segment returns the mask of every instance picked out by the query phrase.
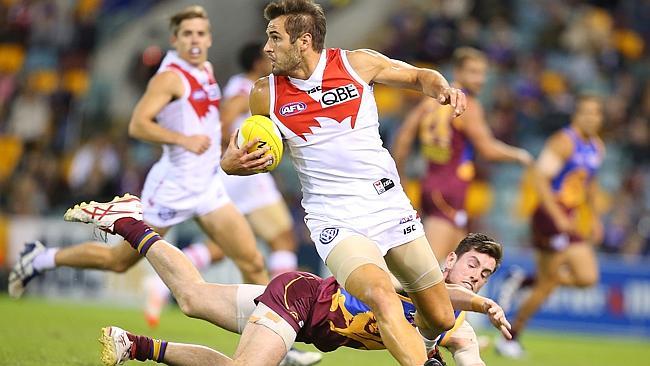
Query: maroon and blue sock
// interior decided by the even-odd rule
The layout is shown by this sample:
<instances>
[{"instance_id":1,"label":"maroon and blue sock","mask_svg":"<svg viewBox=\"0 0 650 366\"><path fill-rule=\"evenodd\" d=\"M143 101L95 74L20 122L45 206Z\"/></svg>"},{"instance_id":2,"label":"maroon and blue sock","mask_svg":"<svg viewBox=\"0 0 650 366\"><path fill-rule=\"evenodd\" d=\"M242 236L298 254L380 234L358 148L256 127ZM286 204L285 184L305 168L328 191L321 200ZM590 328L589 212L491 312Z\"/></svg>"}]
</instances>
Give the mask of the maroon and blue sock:
<instances>
[{"instance_id":1,"label":"maroon and blue sock","mask_svg":"<svg viewBox=\"0 0 650 366\"><path fill-rule=\"evenodd\" d=\"M130 358L141 361L152 360L159 363L163 362L165 353L168 343L167 341L159 340L144 336L135 335L127 332L127 336L132 343Z\"/></svg>"},{"instance_id":2,"label":"maroon and blue sock","mask_svg":"<svg viewBox=\"0 0 650 366\"><path fill-rule=\"evenodd\" d=\"M145 256L152 245L157 241L162 239L158 233L157 233L141 220L137 220L133 218L128 217L115 220L113 232L121 236L135 249L142 255Z\"/></svg>"}]
</instances>

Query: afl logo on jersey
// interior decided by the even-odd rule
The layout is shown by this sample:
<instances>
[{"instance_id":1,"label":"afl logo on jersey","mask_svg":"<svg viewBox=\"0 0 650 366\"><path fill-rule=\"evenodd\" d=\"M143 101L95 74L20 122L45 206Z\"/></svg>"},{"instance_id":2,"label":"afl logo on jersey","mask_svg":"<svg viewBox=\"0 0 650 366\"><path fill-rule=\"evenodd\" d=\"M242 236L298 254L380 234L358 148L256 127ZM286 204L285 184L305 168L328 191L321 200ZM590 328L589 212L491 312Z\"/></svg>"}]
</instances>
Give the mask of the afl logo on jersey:
<instances>
[{"instance_id":1,"label":"afl logo on jersey","mask_svg":"<svg viewBox=\"0 0 650 366\"><path fill-rule=\"evenodd\" d=\"M307 106L304 102L292 102L284 105L280 107L279 112L282 116L289 116L297 114L305 110L306 110Z\"/></svg>"},{"instance_id":2,"label":"afl logo on jersey","mask_svg":"<svg viewBox=\"0 0 650 366\"><path fill-rule=\"evenodd\" d=\"M328 244L332 242L336 237L338 235L339 229L337 228L326 228L320 233L319 237L319 241L323 244Z\"/></svg>"},{"instance_id":3,"label":"afl logo on jersey","mask_svg":"<svg viewBox=\"0 0 650 366\"><path fill-rule=\"evenodd\" d=\"M325 108L337 105L352 100L356 99L360 97L358 89L351 83L344 86L341 86L334 89L329 90L323 93L320 101L322 108Z\"/></svg>"},{"instance_id":4,"label":"afl logo on jersey","mask_svg":"<svg viewBox=\"0 0 650 366\"><path fill-rule=\"evenodd\" d=\"M202 101L207 99L207 95L205 91L203 90L195 90L197 91L193 91L191 95L191 99L195 101Z\"/></svg>"},{"instance_id":5,"label":"afl logo on jersey","mask_svg":"<svg viewBox=\"0 0 650 366\"><path fill-rule=\"evenodd\" d=\"M216 83L215 84L211 84L204 88L207 92L208 98L211 100L221 99L221 94L220 89Z\"/></svg>"}]
</instances>

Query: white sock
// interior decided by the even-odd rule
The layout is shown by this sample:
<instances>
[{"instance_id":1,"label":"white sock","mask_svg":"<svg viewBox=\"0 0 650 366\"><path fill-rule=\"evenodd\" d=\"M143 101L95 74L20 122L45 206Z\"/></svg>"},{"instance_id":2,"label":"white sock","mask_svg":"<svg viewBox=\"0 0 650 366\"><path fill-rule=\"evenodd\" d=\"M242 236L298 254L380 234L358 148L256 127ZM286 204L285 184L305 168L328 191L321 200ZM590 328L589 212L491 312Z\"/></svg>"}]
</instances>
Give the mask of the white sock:
<instances>
[{"instance_id":1,"label":"white sock","mask_svg":"<svg viewBox=\"0 0 650 366\"><path fill-rule=\"evenodd\" d=\"M55 260L55 255L59 249L57 246L52 248L48 248L42 253L34 258L33 266L36 271L41 272L52 269L56 267Z\"/></svg>"},{"instance_id":2,"label":"white sock","mask_svg":"<svg viewBox=\"0 0 650 366\"><path fill-rule=\"evenodd\" d=\"M206 268L210 265L211 261L211 255L209 250L204 243L195 243L186 247L182 250L192 263L198 270L202 270Z\"/></svg>"},{"instance_id":3,"label":"white sock","mask_svg":"<svg viewBox=\"0 0 650 366\"><path fill-rule=\"evenodd\" d=\"M297 256L294 252L283 250L273 252L269 255L268 264L269 270L272 277L285 272L292 271L297 269Z\"/></svg>"},{"instance_id":4,"label":"white sock","mask_svg":"<svg viewBox=\"0 0 650 366\"><path fill-rule=\"evenodd\" d=\"M433 339L429 339L432 335L430 331L417 328L418 331L422 338L424 342L427 353L428 354L438 343L440 339L440 335L439 335ZM426 333L427 335L426 336L422 333Z\"/></svg>"}]
</instances>

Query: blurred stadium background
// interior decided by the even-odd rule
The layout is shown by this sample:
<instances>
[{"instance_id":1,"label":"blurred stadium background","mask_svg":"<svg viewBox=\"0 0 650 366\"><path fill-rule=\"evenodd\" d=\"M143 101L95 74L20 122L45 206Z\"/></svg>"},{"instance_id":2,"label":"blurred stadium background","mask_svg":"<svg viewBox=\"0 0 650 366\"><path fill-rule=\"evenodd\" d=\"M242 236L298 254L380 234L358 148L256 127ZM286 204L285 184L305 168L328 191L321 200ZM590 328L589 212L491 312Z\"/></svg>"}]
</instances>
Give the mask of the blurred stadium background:
<instances>
[{"instance_id":1,"label":"blurred stadium background","mask_svg":"<svg viewBox=\"0 0 650 366\"><path fill-rule=\"evenodd\" d=\"M601 284L586 290L558 290L532 322L533 329L545 329L523 341L533 349L548 347L549 359L534 351L526 360L515 363L487 355L488 364L598 365L603 358L588 359L602 352L620 352L648 359L650 325L650 0L611 1L549 0L321 0L328 17L327 46L377 49L394 58L436 68L451 78L449 59L454 48L468 44L486 51L491 61L489 80L481 96L496 137L537 154L546 136L568 122L576 92L588 90L606 94L606 122L602 135L609 151L599 177L602 186L599 205L605 226L604 240L600 244ZM106 199L125 192L139 193L146 173L159 154L158 148L129 139L126 132L131 110L168 46L167 16L192 2L205 6L211 16L214 43L209 55L222 88L229 76L239 71L235 60L239 47L248 41L264 39L263 0L178 1L130 0L1 0L0 9L0 289L6 293L6 277L24 241L37 239L52 245L72 244L93 237L92 229L61 221L65 208L79 200ZM22 326L18 319L39 319L0 293L0 365L48 365L33 349L61 348L60 344L37 341L58 332L71 333L60 339L75 343L74 336L102 326L113 317L144 331L144 321L134 309L142 303L142 292L132 280L151 271L144 263L122 276L64 268L49 272L28 289L31 299L23 305L30 311L55 314L39 333L39 321L20 329L42 345L9 334L8 329ZM532 266L527 220L535 201L528 178L517 165L482 163L467 206L472 216L472 230L488 232L506 244L507 265ZM388 146L400 122L417 100L417 95L378 86L376 92L384 141ZM155 331L157 336L216 345L210 337L236 339L214 333L193 331L198 324L172 312L170 324ZM302 223L299 184L287 160L274 173L297 223ZM304 226L296 226L301 267L317 273L323 271ZM234 266L226 261L205 274L210 281L239 282ZM56 364L90 364L95 357L68 346ZM182 244L197 240L197 229L190 223L171 232L172 240ZM346 353L323 364L366 362L377 357L390 364L387 354L354 358L356 353ZM409 167L409 191L417 192L417 178L424 168L414 155ZM80 319L79 330L69 326L76 307L102 316ZM492 297L507 270L501 270L486 290ZM120 304L121 310L95 306L99 303ZM575 360L563 358L562 352L583 354ZM593 346L573 348L560 346L582 342ZM555 337L559 332L579 334L571 338ZM624 336L620 344L612 345L611 338Z\"/></svg>"}]
</instances>

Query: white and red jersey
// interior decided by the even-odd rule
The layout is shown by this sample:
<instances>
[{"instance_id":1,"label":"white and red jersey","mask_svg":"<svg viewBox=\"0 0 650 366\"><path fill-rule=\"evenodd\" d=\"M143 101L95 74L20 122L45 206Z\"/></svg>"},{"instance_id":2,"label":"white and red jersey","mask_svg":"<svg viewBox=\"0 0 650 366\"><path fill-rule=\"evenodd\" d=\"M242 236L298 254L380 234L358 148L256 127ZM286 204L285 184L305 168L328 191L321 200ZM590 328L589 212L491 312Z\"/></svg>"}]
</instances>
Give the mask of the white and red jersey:
<instances>
[{"instance_id":1,"label":"white and red jersey","mask_svg":"<svg viewBox=\"0 0 650 366\"><path fill-rule=\"evenodd\" d=\"M221 126L218 107L221 97L221 92L213 73L212 66L207 60L201 68L191 65L178 56L175 51L169 51L163 60L158 72L172 71L178 74L184 84L184 92L181 97L172 101L163 108L156 117L157 123L170 130L187 135L193 135L200 134L209 136L211 140L211 147L202 154L198 155L178 145L163 145L163 152L159 161L152 169L149 175L155 176L160 180L170 180L189 193L201 193L207 189L211 180L218 170L220 159Z\"/></svg>"},{"instance_id":2,"label":"white and red jersey","mask_svg":"<svg viewBox=\"0 0 650 366\"><path fill-rule=\"evenodd\" d=\"M232 76L228 81L224 89L224 99L231 98L237 96L245 96L247 99L254 85L254 81L249 79L244 73L240 73ZM251 116L250 112L246 112L239 115L231 126L229 132L232 133L241 126L243 122L247 117Z\"/></svg>"},{"instance_id":3,"label":"white and red jersey","mask_svg":"<svg viewBox=\"0 0 650 366\"><path fill-rule=\"evenodd\" d=\"M327 49L322 52L318 65L308 80L302 80L284 76L269 76L270 98L270 117L278 126L287 144L294 165L302 185L304 207L308 218L312 215L337 219L359 217L382 211L393 203L400 207L411 207L400 185L396 166L389 152L383 147L379 132L377 108L372 88L351 68L344 50L336 49Z\"/></svg>"}]
</instances>

